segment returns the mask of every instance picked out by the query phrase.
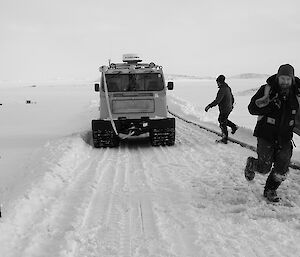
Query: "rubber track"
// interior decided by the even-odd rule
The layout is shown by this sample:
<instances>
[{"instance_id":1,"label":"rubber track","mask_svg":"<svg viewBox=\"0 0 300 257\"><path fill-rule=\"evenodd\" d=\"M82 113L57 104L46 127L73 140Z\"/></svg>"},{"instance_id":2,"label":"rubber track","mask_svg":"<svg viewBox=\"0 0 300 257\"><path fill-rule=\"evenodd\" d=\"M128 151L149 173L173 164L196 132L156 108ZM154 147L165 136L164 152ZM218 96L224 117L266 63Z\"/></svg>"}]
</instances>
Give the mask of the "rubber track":
<instances>
[{"instance_id":1,"label":"rubber track","mask_svg":"<svg viewBox=\"0 0 300 257\"><path fill-rule=\"evenodd\" d=\"M175 117L187 123L192 124L198 127L207 131L215 134L219 136L223 136L222 135L221 133L196 123L188 120L174 113L169 110L168 111L169 113ZM243 142L229 137L228 140L229 141L238 144L243 147L251 150L254 152L256 152L256 147L255 147ZM300 166L298 163L292 162L291 162L289 166L291 168L295 169L300 170Z\"/></svg>"}]
</instances>

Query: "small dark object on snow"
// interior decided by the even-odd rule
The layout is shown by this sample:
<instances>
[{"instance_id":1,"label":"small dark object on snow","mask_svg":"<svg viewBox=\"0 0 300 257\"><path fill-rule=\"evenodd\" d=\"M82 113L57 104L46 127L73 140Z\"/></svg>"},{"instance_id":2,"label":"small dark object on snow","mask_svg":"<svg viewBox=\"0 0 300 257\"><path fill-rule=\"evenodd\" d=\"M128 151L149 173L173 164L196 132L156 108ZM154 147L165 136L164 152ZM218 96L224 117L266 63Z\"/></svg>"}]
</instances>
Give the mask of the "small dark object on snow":
<instances>
[{"instance_id":1,"label":"small dark object on snow","mask_svg":"<svg viewBox=\"0 0 300 257\"><path fill-rule=\"evenodd\" d=\"M249 157L247 158L247 162L244 172L245 177L248 181L252 181L253 180L255 176L255 172L253 170L253 159L256 159L253 157Z\"/></svg>"},{"instance_id":2,"label":"small dark object on snow","mask_svg":"<svg viewBox=\"0 0 300 257\"><path fill-rule=\"evenodd\" d=\"M277 194L276 190L266 189L264 191L264 197L267 198L268 201L273 202L279 202L280 200L280 199Z\"/></svg>"},{"instance_id":3,"label":"small dark object on snow","mask_svg":"<svg viewBox=\"0 0 300 257\"><path fill-rule=\"evenodd\" d=\"M26 104L31 104L31 100L26 100Z\"/></svg>"},{"instance_id":4,"label":"small dark object on snow","mask_svg":"<svg viewBox=\"0 0 300 257\"><path fill-rule=\"evenodd\" d=\"M223 138L215 141L217 142L215 143L220 143L227 144L227 142L228 144L227 139Z\"/></svg>"}]
</instances>

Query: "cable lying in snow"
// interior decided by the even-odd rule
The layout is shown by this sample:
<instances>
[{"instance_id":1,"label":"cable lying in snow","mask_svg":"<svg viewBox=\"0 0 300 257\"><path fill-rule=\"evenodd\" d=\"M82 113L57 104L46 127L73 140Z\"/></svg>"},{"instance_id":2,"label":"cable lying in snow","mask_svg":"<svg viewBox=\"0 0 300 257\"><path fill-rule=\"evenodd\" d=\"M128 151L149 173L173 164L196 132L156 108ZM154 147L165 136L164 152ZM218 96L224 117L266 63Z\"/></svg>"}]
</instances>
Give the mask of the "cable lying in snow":
<instances>
[{"instance_id":1,"label":"cable lying in snow","mask_svg":"<svg viewBox=\"0 0 300 257\"><path fill-rule=\"evenodd\" d=\"M217 134L215 135L221 136L221 133L196 123L188 120L182 117L177 114L174 113L169 110L168 111L169 113L175 117L187 123L189 123L199 127L200 128L212 133ZM228 138L229 141L234 143L238 144L243 147L251 150L255 152L256 152L256 147L250 145L244 142L242 142L238 140L230 138ZM292 162L291 162L289 166L290 167L294 169L296 169L300 170L300 165L296 163Z\"/></svg>"}]
</instances>

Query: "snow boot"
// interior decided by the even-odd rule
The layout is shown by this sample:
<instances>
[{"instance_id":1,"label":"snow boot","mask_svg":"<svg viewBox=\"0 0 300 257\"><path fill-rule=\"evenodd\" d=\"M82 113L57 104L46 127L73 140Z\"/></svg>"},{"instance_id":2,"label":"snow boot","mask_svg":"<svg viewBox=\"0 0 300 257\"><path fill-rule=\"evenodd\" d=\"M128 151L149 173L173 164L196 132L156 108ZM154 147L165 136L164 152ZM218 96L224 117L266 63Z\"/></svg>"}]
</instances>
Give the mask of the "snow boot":
<instances>
[{"instance_id":1,"label":"snow boot","mask_svg":"<svg viewBox=\"0 0 300 257\"><path fill-rule=\"evenodd\" d=\"M280 185L281 183L281 181L277 181L276 178L276 176L273 170L268 177L266 181L264 192L264 197L266 197L268 201L273 202L279 202L280 200L280 199L277 195L276 191Z\"/></svg>"},{"instance_id":2,"label":"snow boot","mask_svg":"<svg viewBox=\"0 0 300 257\"><path fill-rule=\"evenodd\" d=\"M269 189L265 189L263 194L265 198L267 198L268 201L273 202L279 202L280 200L280 199L277 194L276 190Z\"/></svg>"},{"instance_id":3,"label":"snow boot","mask_svg":"<svg viewBox=\"0 0 300 257\"><path fill-rule=\"evenodd\" d=\"M215 141L216 143L220 143L227 144L228 143L227 139L223 138Z\"/></svg>"},{"instance_id":4,"label":"snow boot","mask_svg":"<svg viewBox=\"0 0 300 257\"><path fill-rule=\"evenodd\" d=\"M253 157L248 157L247 160L246 166L244 172L244 173L246 180L251 181L253 180L255 176L254 165L254 161L255 161L257 160Z\"/></svg>"},{"instance_id":5,"label":"snow boot","mask_svg":"<svg viewBox=\"0 0 300 257\"><path fill-rule=\"evenodd\" d=\"M231 129L231 134L235 134L235 133L238 129L239 127L237 125Z\"/></svg>"}]
</instances>

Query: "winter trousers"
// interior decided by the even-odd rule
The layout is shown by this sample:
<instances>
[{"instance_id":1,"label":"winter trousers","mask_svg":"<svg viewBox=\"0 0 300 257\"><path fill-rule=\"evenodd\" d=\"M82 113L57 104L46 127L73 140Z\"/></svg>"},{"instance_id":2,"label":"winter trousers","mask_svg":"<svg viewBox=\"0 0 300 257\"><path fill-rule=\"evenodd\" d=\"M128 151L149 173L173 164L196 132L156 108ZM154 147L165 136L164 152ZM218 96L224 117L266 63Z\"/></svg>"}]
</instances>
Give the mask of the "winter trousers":
<instances>
[{"instance_id":1,"label":"winter trousers","mask_svg":"<svg viewBox=\"0 0 300 257\"><path fill-rule=\"evenodd\" d=\"M218 119L219 125L221 129L222 135L222 139L228 140L228 132L227 127L231 127L229 128L234 129L236 128L236 126L233 122L228 119L229 115L232 112L231 111L227 112L220 112Z\"/></svg>"},{"instance_id":2,"label":"winter trousers","mask_svg":"<svg viewBox=\"0 0 300 257\"><path fill-rule=\"evenodd\" d=\"M253 168L254 166L255 171L262 174L266 174L270 172L265 185L265 189L276 190L280 185L286 178L289 168L290 161L292 156L293 147L291 141L289 141L279 146L279 144L271 143L261 138L257 138L257 149L258 159L254 159Z\"/></svg>"}]
</instances>

